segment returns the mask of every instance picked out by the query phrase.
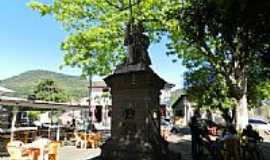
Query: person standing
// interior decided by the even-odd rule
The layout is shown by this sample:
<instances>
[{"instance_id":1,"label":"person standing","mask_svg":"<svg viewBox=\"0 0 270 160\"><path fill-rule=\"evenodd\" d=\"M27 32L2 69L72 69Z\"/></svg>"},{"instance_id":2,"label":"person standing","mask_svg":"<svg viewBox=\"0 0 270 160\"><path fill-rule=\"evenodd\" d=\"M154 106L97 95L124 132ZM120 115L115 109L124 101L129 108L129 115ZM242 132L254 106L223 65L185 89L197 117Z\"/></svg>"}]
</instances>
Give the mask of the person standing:
<instances>
[{"instance_id":1,"label":"person standing","mask_svg":"<svg viewBox=\"0 0 270 160\"><path fill-rule=\"evenodd\" d=\"M198 160L199 143L200 139L200 123L199 123L201 116L199 110L195 110L194 114L191 118L190 126L191 130L192 142L192 156L193 160Z\"/></svg>"},{"instance_id":2,"label":"person standing","mask_svg":"<svg viewBox=\"0 0 270 160\"><path fill-rule=\"evenodd\" d=\"M213 116L211 111L209 110L211 109L207 109L206 116L206 117L208 121L209 122L213 122Z\"/></svg>"}]
</instances>

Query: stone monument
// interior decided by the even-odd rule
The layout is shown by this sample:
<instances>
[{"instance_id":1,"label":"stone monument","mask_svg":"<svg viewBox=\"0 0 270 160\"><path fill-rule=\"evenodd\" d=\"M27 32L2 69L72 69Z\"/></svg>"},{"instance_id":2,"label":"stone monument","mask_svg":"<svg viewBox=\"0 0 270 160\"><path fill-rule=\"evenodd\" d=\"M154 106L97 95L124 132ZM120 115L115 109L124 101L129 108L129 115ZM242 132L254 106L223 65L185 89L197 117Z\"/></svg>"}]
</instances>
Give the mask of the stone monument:
<instances>
[{"instance_id":1,"label":"stone monument","mask_svg":"<svg viewBox=\"0 0 270 160\"><path fill-rule=\"evenodd\" d=\"M159 98L161 89L163 89L166 82L153 72L149 66L151 63L147 50L150 44L148 36L144 32L142 23L138 23L136 24L128 24L127 27L125 37L125 44L127 47L128 56L125 62L117 67L114 73L104 79L107 85L111 88L112 104L111 139L106 142L102 147L102 160L167 160L168 158L167 142L160 136L160 119L159 112L160 100Z\"/></svg>"}]
</instances>

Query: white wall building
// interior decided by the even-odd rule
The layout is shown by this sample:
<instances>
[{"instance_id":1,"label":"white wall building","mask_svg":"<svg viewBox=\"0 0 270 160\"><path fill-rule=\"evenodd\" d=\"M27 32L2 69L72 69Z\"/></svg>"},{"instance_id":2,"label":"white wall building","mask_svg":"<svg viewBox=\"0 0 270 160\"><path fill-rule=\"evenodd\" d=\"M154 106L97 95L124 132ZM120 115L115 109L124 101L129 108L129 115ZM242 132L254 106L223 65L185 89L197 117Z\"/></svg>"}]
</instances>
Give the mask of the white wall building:
<instances>
[{"instance_id":1,"label":"white wall building","mask_svg":"<svg viewBox=\"0 0 270 160\"><path fill-rule=\"evenodd\" d=\"M167 85L166 83L164 89L161 90L160 101L160 103L161 107L165 107L166 113L164 114L166 114L165 118L169 118L173 116L173 111L171 107L171 96L172 88L176 85L170 84L167 83Z\"/></svg>"},{"instance_id":2,"label":"white wall building","mask_svg":"<svg viewBox=\"0 0 270 160\"><path fill-rule=\"evenodd\" d=\"M90 104L91 102L91 107L89 107L89 112L90 120L93 122L95 122L95 126L98 128L99 127L109 127L111 122L110 112L111 110L111 104L112 104L111 100L111 96L109 92L109 88L106 85L104 81L96 81L92 83L91 99ZM82 105L89 105L89 97L84 97L78 102Z\"/></svg>"},{"instance_id":3,"label":"white wall building","mask_svg":"<svg viewBox=\"0 0 270 160\"><path fill-rule=\"evenodd\" d=\"M174 114L174 121L176 125L178 125L187 126L190 120L190 119L193 114L193 109L191 103L189 101L187 96L185 95L181 95L177 100L172 106Z\"/></svg>"}]
</instances>

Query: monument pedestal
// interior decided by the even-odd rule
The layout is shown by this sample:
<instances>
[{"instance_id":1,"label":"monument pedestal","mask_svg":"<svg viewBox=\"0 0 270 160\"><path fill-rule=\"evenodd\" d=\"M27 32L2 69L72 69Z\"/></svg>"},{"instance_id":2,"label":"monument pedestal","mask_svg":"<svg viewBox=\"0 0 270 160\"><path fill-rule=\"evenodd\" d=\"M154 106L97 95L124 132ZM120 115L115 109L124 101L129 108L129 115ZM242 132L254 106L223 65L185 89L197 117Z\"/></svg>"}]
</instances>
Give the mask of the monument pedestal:
<instances>
[{"instance_id":1,"label":"monument pedestal","mask_svg":"<svg viewBox=\"0 0 270 160\"><path fill-rule=\"evenodd\" d=\"M112 105L111 138L107 143L102 146L102 158L106 160L166 160L168 151L167 148L167 144L160 135L160 118L159 113L160 101L159 97L160 95L160 91L164 86L166 82L153 72L150 67L147 67L142 70L135 69L137 70L126 69L116 70L116 72L105 79L106 84L111 88L112 100Z\"/></svg>"}]
</instances>

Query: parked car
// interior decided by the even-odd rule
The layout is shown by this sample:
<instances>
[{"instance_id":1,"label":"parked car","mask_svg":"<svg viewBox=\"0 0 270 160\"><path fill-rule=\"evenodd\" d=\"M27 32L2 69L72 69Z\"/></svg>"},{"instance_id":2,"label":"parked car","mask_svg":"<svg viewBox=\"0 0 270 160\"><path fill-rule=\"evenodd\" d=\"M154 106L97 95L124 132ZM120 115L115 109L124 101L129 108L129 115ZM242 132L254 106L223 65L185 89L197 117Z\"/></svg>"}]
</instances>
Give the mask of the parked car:
<instances>
[{"instance_id":1,"label":"parked car","mask_svg":"<svg viewBox=\"0 0 270 160\"><path fill-rule=\"evenodd\" d=\"M171 130L171 129L173 126L171 123L164 119L161 119L161 127L162 129Z\"/></svg>"},{"instance_id":2,"label":"parked car","mask_svg":"<svg viewBox=\"0 0 270 160\"><path fill-rule=\"evenodd\" d=\"M270 132L270 123L269 123L266 121L262 119L261 119L251 118L253 119L249 119L249 123L253 128L253 129L257 130L261 130L269 134Z\"/></svg>"},{"instance_id":3,"label":"parked car","mask_svg":"<svg viewBox=\"0 0 270 160\"><path fill-rule=\"evenodd\" d=\"M171 133L176 134L187 135L191 134L191 129L188 127L182 127L182 128L177 126L173 126L171 130Z\"/></svg>"}]
</instances>

